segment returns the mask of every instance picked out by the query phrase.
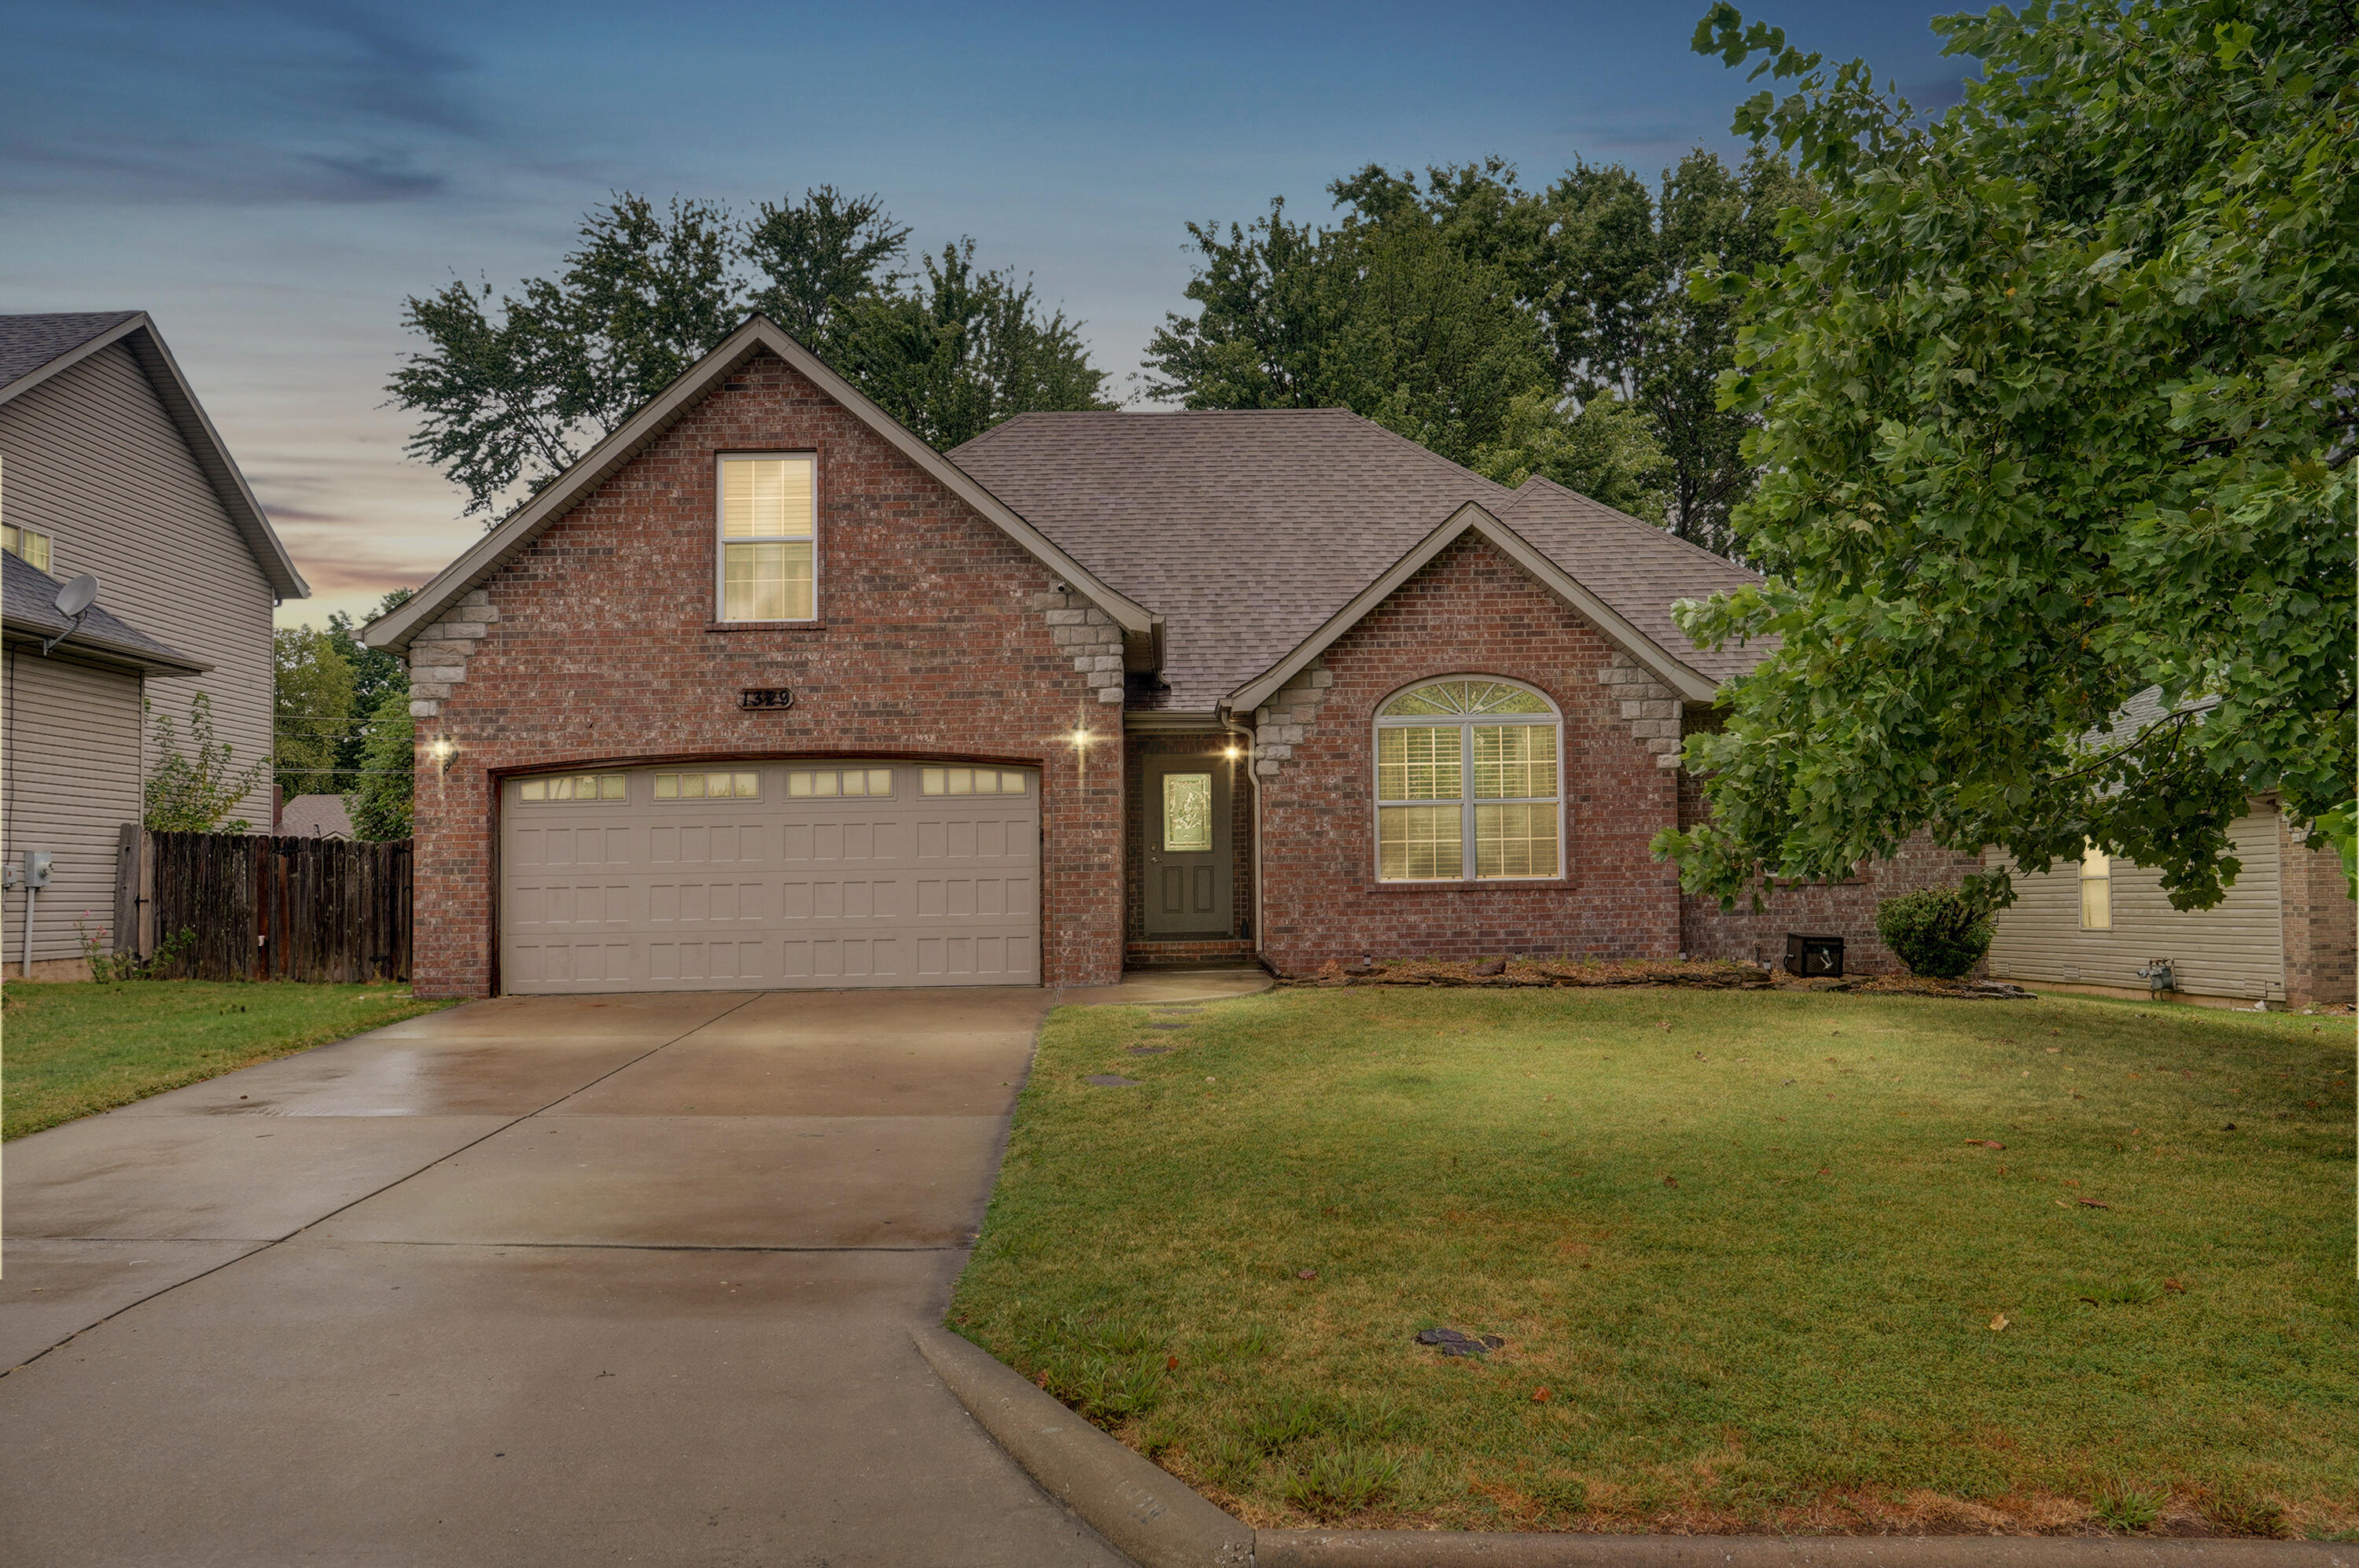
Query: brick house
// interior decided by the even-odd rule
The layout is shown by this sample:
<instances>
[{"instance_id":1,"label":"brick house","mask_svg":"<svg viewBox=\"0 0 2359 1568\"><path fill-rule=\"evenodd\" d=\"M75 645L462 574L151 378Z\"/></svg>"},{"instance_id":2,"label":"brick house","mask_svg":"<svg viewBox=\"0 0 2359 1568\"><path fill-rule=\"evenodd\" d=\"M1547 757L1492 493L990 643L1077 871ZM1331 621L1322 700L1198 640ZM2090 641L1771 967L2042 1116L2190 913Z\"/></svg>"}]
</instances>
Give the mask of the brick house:
<instances>
[{"instance_id":1,"label":"brick house","mask_svg":"<svg viewBox=\"0 0 2359 1568\"><path fill-rule=\"evenodd\" d=\"M1700 808L1676 761L1680 736L1760 650L1696 650L1672 625L1672 603L1751 580L1730 563L1539 478L1510 492L1356 416L1336 411L1021 415L945 456L930 450L773 324L758 316L367 634L409 657L418 729L416 983L424 994L885 985L1109 983L1129 964L1257 959L1287 974L1371 954L1773 955L1796 921L1849 936L1854 965L1888 964L1871 929L1875 899L1970 869L1973 858L1919 849L1851 884L1777 892L1767 915L1725 914L1685 898L1648 842Z\"/></svg>"}]
</instances>

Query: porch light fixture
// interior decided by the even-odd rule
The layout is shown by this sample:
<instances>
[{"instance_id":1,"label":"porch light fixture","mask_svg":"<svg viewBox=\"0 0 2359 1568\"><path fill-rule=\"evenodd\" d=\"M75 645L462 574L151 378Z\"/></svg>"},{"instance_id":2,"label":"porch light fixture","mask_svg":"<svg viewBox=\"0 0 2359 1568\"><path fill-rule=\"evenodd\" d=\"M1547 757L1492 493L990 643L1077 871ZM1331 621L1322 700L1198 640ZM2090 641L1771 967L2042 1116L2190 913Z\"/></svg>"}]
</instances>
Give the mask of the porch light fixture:
<instances>
[{"instance_id":1,"label":"porch light fixture","mask_svg":"<svg viewBox=\"0 0 2359 1568\"><path fill-rule=\"evenodd\" d=\"M445 736L439 736L429 742L426 749L436 767L438 778L445 771L457 748L454 742Z\"/></svg>"},{"instance_id":2,"label":"porch light fixture","mask_svg":"<svg viewBox=\"0 0 2359 1568\"><path fill-rule=\"evenodd\" d=\"M1076 702L1073 705L1073 733L1065 737L1073 746L1073 776L1075 779L1088 779L1090 772L1090 745L1099 737L1090 729L1090 710Z\"/></svg>"}]
</instances>

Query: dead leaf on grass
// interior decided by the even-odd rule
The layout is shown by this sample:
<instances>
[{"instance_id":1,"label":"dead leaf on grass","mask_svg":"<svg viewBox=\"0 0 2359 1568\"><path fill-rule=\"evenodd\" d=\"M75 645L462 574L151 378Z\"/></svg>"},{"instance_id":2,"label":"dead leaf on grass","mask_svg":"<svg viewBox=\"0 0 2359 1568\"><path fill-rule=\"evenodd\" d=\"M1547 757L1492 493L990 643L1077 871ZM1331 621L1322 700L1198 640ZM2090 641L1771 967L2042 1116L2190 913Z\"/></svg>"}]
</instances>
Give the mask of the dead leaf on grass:
<instances>
[{"instance_id":1,"label":"dead leaf on grass","mask_svg":"<svg viewBox=\"0 0 2359 1568\"><path fill-rule=\"evenodd\" d=\"M2077 1199L2080 1205L2101 1209L2109 1209L2109 1203L2101 1201L2085 1198Z\"/></svg>"},{"instance_id":2,"label":"dead leaf on grass","mask_svg":"<svg viewBox=\"0 0 2359 1568\"><path fill-rule=\"evenodd\" d=\"M2163 1287L2166 1291L2177 1293L2183 1293L2186 1288L2183 1282L2176 1278L2164 1279Z\"/></svg>"},{"instance_id":3,"label":"dead leaf on grass","mask_svg":"<svg viewBox=\"0 0 2359 1568\"><path fill-rule=\"evenodd\" d=\"M1543 1387L1535 1389L1531 1397L1532 1402L1547 1402L1549 1398L1549 1391L1547 1388Z\"/></svg>"},{"instance_id":4,"label":"dead leaf on grass","mask_svg":"<svg viewBox=\"0 0 2359 1568\"><path fill-rule=\"evenodd\" d=\"M1317 1276L1317 1270L1310 1269L1304 1269L1298 1271L1297 1278L1305 1280L1316 1279Z\"/></svg>"},{"instance_id":5,"label":"dead leaf on grass","mask_svg":"<svg viewBox=\"0 0 2359 1568\"><path fill-rule=\"evenodd\" d=\"M1679 1187L1679 1182L1675 1177L1668 1174L1663 1179L1663 1184L1668 1188L1675 1189Z\"/></svg>"},{"instance_id":6,"label":"dead leaf on grass","mask_svg":"<svg viewBox=\"0 0 2359 1568\"><path fill-rule=\"evenodd\" d=\"M2009 1321L2003 1312L1995 1317L1988 1325L1993 1332L2004 1331L2009 1324Z\"/></svg>"}]
</instances>

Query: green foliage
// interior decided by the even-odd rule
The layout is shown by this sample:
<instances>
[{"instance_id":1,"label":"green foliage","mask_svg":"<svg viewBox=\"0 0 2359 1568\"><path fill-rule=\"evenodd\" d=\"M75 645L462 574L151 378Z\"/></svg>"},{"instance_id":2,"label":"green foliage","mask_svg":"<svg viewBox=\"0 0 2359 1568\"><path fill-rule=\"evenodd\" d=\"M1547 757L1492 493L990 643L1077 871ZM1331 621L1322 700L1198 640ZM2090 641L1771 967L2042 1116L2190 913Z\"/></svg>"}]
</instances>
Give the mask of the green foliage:
<instances>
[{"instance_id":1,"label":"green foliage","mask_svg":"<svg viewBox=\"0 0 2359 1568\"><path fill-rule=\"evenodd\" d=\"M1767 478L1734 517L1738 548L1770 581L1688 610L1681 624L1708 643L1779 638L1757 671L1725 687L1726 728L1687 743L1716 814L1708 825L1658 839L1690 889L1734 901L1767 873L1813 878L1889 855L1918 830L1951 847L2003 846L2030 871L2097 846L2157 869L2175 907L2209 907L2235 871L2225 831L2254 794L2277 790L2295 822L2318 821L2351 801L2354 769L2353 523L2359 430L2358 43L2348 5L2322 0L2131 0L1941 18L1948 51L1983 63L1963 103L1928 123L1855 62L1833 69L1720 4L1697 29L1696 48L1798 84L1746 103L1736 128L1792 152L1826 195L1783 218L1784 261L1751 277L1699 278L1694 297L1739 311L1738 366L1720 381L1725 406L1763 421L1745 451ZM2132 697L2151 692L2152 720L2121 718Z\"/></svg>"},{"instance_id":2,"label":"green foliage","mask_svg":"<svg viewBox=\"0 0 2359 1568\"><path fill-rule=\"evenodd\" d=\"M750 310L765 310L929 440L960 441L1017 411L1107 407L1072 322L1041 310L1012 272L975 272L968 240L925 259L920 275L892 272L908 237L872 197L848 198L823 185L798 202L760 203L748 222L719 204L674 199L666 212L628 191L588 213L557 278L527 279L492 309L493 288L455 279L435 293L405 300L403 321L427 346L406 356L387 388L393 403L420 415L407 450L467 490L466 513L497 512L520 485L533 491L555 477L734 330Z\"/></svg>"},{"instance_id":3,"label":"green foliage","mask_svg":"<svg viewBox=\"0 0 2359 1568\"><path fill-rule=\"evenodd\" d=\"M1090 367L1077 327L1060 311L1042 313L1028 280L1019 283L1011 271L978 271L973 265L973 241L968 240L921 258L922 286L876 288L843 301L815 345L831 365L857 384L898 420L939 450L959 445L1016 413L1039 409L1082 409L1112 407L1100 395L1105 375Z\"/></svg>"},{"instance_id":4,"label":"green foliage","mask_svg":"<svg viewBox=\"0 0 2359 1568\"><path fill-rule=\"evenodd\" d=\"M2094 1505L2097 1516L2110 1530L2126 1533L2142 1531L2152 1526L2159 1516L2160 1499L2149 1493L2121 1485L2108 1485L2100 1490Z\"/></svg>"},{"instance_id":5,"label":"green foliage","mask_svg":"<svg viewBox=\"0 0 2359 1568\"><path fill-rule=\"evenodd\" d=\"M1733 362L1732 308L1692 299L1683 282L1699 267L1746 270L1777 256L1776 213L1809 194L1782 158L1758 152L1737 171L1701 149L1664 173L1659 198L1626 169L1579 164L1544 191L1526 191L1505 160L1428 169L1424 184L1373 165L1329 188L1347 215L1327 230L1288 222L1281 201L1250 227L1190 224L1200 263L1187 292L1198 313L1170 316L1149 347L1147 392L1197 408L1349 407L1458 461L1559 477L1544 460L1516 456L1540 427L1565 422L1559 410L1623 398L1640 413L1663 474L1623 492L1642 500L1660 487L1662 503L1647 515L1689 539L1725 552L1727 511L1755 480L1739 445L1751 417L1715 406L1713 378Z\"/></svg>"},{"instance_id":6,"label":"green foliage","mask_svg":"<svg viewBox=\"0 0 2359 1568\"><path fill-rule=\"evenodd\" d=\"M251 825L244 819L223 821L229 810L254 789L263 777L267 764L260 761L239 772L234 766L234 745L214 738L209 696L201 691L191 696L187 725L188 752L182 750L179 734L170 714L155 713L150 702L153 760L144 789L143 824L151 831L246 833Z\"/></svg>"},{"instance_id":7,"label":"green foliage","mask_svg":"<svg viewBox=\"0 0 2359 1568\"><path fill-rule=\"evenodd\" d=\"M406 683L403 690L385 693L368 717L359 781L351 797L350 810L356 839L363 842L394 841L411 837L414 789L414 723L408 711Z\"/></svg>"},{"instance_id":8,"label":"green foliage","mask_svg":"<svg viewBox=\"0 0 2359 1568\"><path fill-rule=\"evenodd\" d=\"M1511 404L1497 441L1477 448L1467 466L1513 489L1536 474L1601 503L1663 527L1670 503L1672 467L1639 408L1614 394L1600 394L1574 410L1555 394L1542 391L1519 395Z\"/></svg>"},{"instance_id":9,"label":"green foliage","mask_svg":"<svg viewBox=\"0 0 2359 1568\"><path fill-rule=\"evenodd\" d=\"M1974 901L1955 888L1926 888L1879 902L1875 927L1884 943L1916 975L1955 980L1965 975L1985 956L1995 933L1995 920Z\"/></svg>"},{"instance_id":10,"label":"green foliage","mask_svg":"<svg viewBox=\"0 0 2359 1568\"><path fill-rule=\"evenodd\" d=\"M348 795L360 787L370 717L377 712L387 696L408 692L408 664L400 655L369 646L363 640L366 623L386 615L411 598L415 590L402 588L388 592L360 626L341 611L329 615L327 634L343 654L353 672L353 690L349 712L353 722L345 727L336 746L335 760L338 775L332 785L312 787Z\"/></svg>"},{"instance_id":11,"label":"green foliage","mask_svg":"<svg viewBox=\"0 0 2359 1568\"><path fill-rule=\"evenodd\" d=\"M274 734L273 768L276 781L288 798L307 793L338 792L337 751L353 720L355 673L343 648L332 634L306 626L275 630Z\"/></svg>"},{"instance_id":12,"label":"green foliage","mask_svg":"<svg viewBox=\"0 0 2359 1568\"><path fill-rule=\"evenodd\" d=\"M128 981L158 979L168 972L187 949L194 945L196 932L189 926L158 942L153 953L143 958L134 951L115 952L111 927L101 926L94 933L79 919L76 922L77 938L93 982L106 985Z\"/></svg>"},{"instance_id":13,"label":"green foliage","mask_svg":"<svg viewBox=\"0 0 2359 1568\"><path fill-rule=\"evenodd\" d=\"M1533 319L1519 308L1507 273L1453 246L1434 219L1413 202L1370 208L1324 230L1291 223L1278 201L1249 226L1190 223L1200 267L1186 293L1201 307L1193 318L1170 315L1149 345L1147 394L1197 408L1346 407L1457 462L1499 438L1512 399L1548 386L1544 343Z\"/></svg>"}]
</instances>

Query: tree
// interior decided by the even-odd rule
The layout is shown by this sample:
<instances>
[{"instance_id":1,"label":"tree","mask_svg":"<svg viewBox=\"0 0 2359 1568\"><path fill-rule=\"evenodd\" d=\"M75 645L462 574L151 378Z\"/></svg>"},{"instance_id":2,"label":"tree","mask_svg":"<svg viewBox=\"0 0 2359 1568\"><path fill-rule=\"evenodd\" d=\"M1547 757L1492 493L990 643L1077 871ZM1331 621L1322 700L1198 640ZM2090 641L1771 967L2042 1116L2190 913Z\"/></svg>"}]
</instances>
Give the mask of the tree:
<instances>
[{"instance_id":1,"label":"tree","mask_svg":"<svg viewBox=\"0 0 2359 1568\"><path fill-rule=\"evenodd\" d=\"M1665 462L1662 505L1651 517L1681 537L1726 553L1728 511L1756 479L1740 446L1751 417L1716 406L1716 376L1734 363L1731 307L1693 299L1684 283L1698 269L1748 269L1777 256L1776 214L1810 194L1784 158L1760 150L1732 172L1714 153L1699 149L1664 174L1659 198L1626 169L1578 164L1543 192L1526 190L1504 159L1428 168L1423 180L1371 165L1329 188L1346 217L1325 231L1288 221L1282 201L1250 226L1189 225L1200 267L1187 291L1199 312L1169 317L1148 349L1149 393L1198 408L1347 406L1459 461L1518 440L1504 433L1514 408L1528 430L1534 408L1583 408L1609 397L1634 406Z\"/></svg>"},{"instance_id":2,"label":"tree","mask_svg":"<svg viewBox=\"0 0 2359 1568\"><path fill-rule=\"evenodd\" d=\"M1579 407L1552 392L1520 395L1512 405L1497 441L1477 449L1467 466L1499 483L1515 488L1535 473L1601 503L1662 527L1669 509L1673 470L1641 409L1613 393L1600 394Z\"/></svg>"},{"instance_id":3,"label":"tree","mask_svg":"<svg viewBox=\"0 0 2359 1568\"><path fill-rule=\"evenodd\" d=\"M334 793L350 794L359 787L370 723L387 695L399 695L406 702L408 691L408 670L402 656L366 645L362 636L365 625L356 626L349 615L337 611L328 616L328 634L353 669L353 689L349 711L354 722L345 728L336 746ZM415 590L402 588L388 592L365 619L372 622L408 601Z\"/></svg>"},{"instance_id":4,"label":"tree","mask_svg":"<svg viewBox=\"0 0 2359 1568\"><path fill-rule=\"evenodd\" d=\"M1723 3L1698 27L1696 48L1798 84L1744 104L1738 131L1796 151L1824 199L1783 219L1784 259L1770 270L1698 283L1705 302L1731 301L1741 322L1736 368L1720 381L1727 407L1763 420L1745 450L1767 478L1734 517L1739 547L1769 581L1686 611L1682 624L1714 644L1776 636L1780 644L1754 674L1724 686L1725 732L1687 743L1716 815L1695 832L1659 838L1690 889L1734 898L1761 876L1835 877L1922 831L1960 850L1996 844L2034 872L2094 845L2158 869L2175 907L2211 906L2237 870L2225 832L2252 795L2277 790L2294 822L2348 822L2354 767L2353 473L2342 468L2359 450L2359 33L2348 5L2316 0L2071 2L1937 21L1949 52L1983 62L1963 103L1928 123L1858 62L1833 69ZM2128 723L2125 704L2149 691L2157 719Z\"/></svg>"},{"instance_id":5,"label":"tree","mask_svg":"<svg viewBox=\"0 0 2359 1568\"><path fill-rule=\"evenodd\" d=\"M154 757L144 789L143 824L151 831L248 833L251 825L245 819L223 820L229 811L255 788L266 770L267 759L257 761L242 772L234 770L234 745L214 739L208 694L199 691L191 697L188 719L188 742L192 750L184 753L173 719L167 713L154 713L152 721Z\"/></svg>"},{"instance_id":6,"label":"tree","mask_svg":"<svg viewBox=\"0 0 2359 1568\"><path fill-rule=\"evenodd\" d=\"M1060 312L1042 315L1028 280L1018 284L1012 272L978 272L973 264L973 243L969 239L921 258L922 275L895 280L840 304L820 346L824 356L903 424L939 450L957 446L1017 412L1039 409L1112 408L1100 393L1105 375L1090 367L1077 328Z\"/></svg>"},{"instance_id":7,"label":"tree","mask_svg":"<svg viewBox=\"0 0 2359 1568\"><path fill-rule=\"evenodd\" d=\"M1359 198L1364 207L1325 231L1288 222L1281 201L1251 226L1188 225L1201 262L1186 292L1201 308L1194 317L1169 315L1148 347L1149 393L1193 408L1346 408L1459 462L1497 439L1515 397L1549 385L1543 340L1504 270L1462 253L1421 205L1399 200L1397 187L1369 183Z\"/></svg>"},{"instance_id":8,"label":"tree","mask_svg":"<svg viewBox=\"0 0 2359 1568\"><path fill-rule=\"evenodd\" d=\"M1040 310L1028 282L973 268L973 241L949 246L915 276L892 272L908 236L872 196L851 198L822 185L798 202L760 203L749 223L718 204L674 199L666 211L628 191L586 215L558 278L527 279L491 309L493 288L455 279L434 294L405 299L402 322L427 345L405 356L387 388L391 402L420 416L406 450L466 490L465 514L500 513L520 485L528 494L549 482L734 330L749 310L763 310L920 433L954 432L962 440L1014 413L1036 409L1103 408L1102 374L1090 369L1076 323Z\"/></svg>"},{"instance_id":9,"label":"tree","mask_svg":"<svg viewBox=\"0 0 2359 1568\"><path fill-rule=\"evenodd\" d=\"M356 839L366 842L398 840L411 836L414 790L414 722L409 713L407 690L385 694L368 713L362 755L363 770L350 800Z\"/></svg>"},{"instance_id":10,"label":"tree","mask_svg":"<svg viewBox=\"0 0 2359 1568\"><path fill-rule=\"evenodd\" d=\"M337 748L353 724L354 669L332 635L307 626L277 629L274 634L275 675L273 771L277 784L288 797L308 793L339 792L336 765Z\"/></svg>"}]
</instances>

